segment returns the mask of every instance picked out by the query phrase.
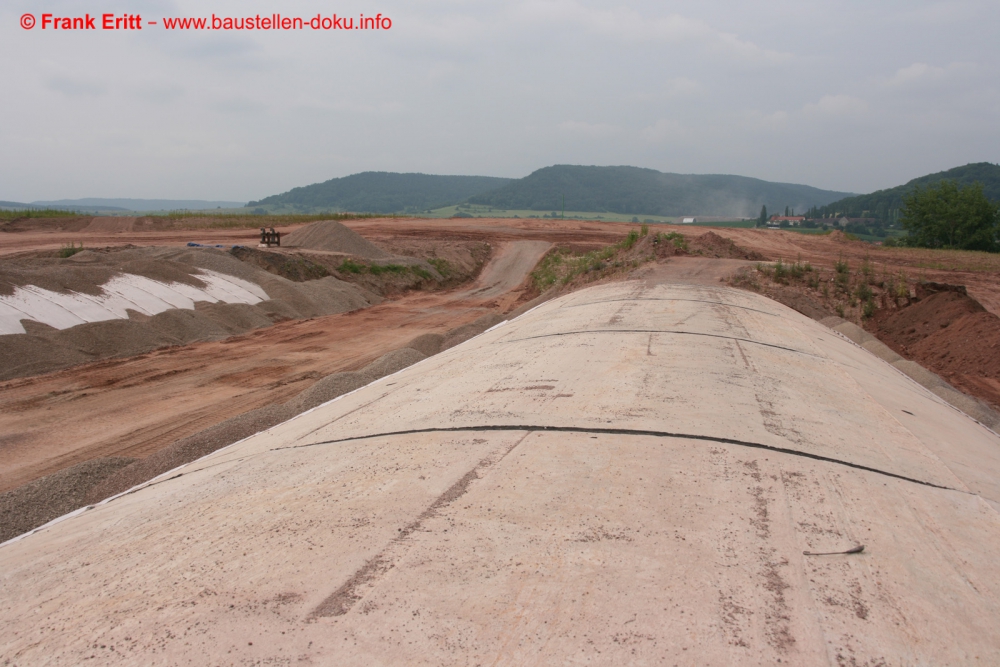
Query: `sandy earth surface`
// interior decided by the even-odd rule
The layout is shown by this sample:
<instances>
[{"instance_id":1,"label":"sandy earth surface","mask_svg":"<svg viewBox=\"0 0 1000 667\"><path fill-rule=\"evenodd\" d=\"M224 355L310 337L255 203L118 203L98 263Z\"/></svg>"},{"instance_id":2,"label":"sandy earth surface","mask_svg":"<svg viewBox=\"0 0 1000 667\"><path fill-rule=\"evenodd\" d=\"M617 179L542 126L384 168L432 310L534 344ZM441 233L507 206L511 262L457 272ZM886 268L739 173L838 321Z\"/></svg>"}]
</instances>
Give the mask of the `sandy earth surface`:
<instances>
[{"instance_id":1,"label":"sandy earth surface","mask_svg":"<svg viewBox=\"0 0 1000 667\"><path fill-rule=\"evenodd\" d=\"M845 665L999 663L1000 582L994 566L1000 535L1000 439L866 351L816 322L761 296L716 285L668 283L653 276L600 286L559 298L467 342L154 481L142 488L0 548L0 654L13 664L135 664L746 664ZM862 553L815 556L803 552L842 552L864 545Z\"/></svg>"}]
</instances>

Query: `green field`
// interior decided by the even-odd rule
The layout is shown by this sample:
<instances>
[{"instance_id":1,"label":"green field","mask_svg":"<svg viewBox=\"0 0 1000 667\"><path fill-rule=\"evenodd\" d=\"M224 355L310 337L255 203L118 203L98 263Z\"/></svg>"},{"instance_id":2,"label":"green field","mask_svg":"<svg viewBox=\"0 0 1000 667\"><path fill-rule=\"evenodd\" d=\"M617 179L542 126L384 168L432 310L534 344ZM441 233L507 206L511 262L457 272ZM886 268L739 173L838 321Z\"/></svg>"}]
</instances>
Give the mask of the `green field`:
<instances>
[{"instance_id":1,"label":"green field","mask_svg":"<svg viewBox=\"0 0 1000 667\"><path fill-rule=\"evenodd\" d=\"M673 224L677 218L661 216L636 216L624 214L601 212L573 211L547 211L502 209L478 205L461 204L415 213L415 217L436 218L450 218L459 213L464 213L474 217L495 218L530 218L545 219L564 217L568 219L619 222L633 222L633 218L637 218L637 222L668 224Z\"/></svg>"},{"instance_id":2,"label":"green field","mask_svg":"<svg viewBox=\"0 0 1000 667\"><path fill-rule=\"evenodd\" d=\"M730 221L700 222L690 223L684 226L712 227L745 228L753 228L756 224L756 220L732 220Z\"/></svg>"}]
</instances>

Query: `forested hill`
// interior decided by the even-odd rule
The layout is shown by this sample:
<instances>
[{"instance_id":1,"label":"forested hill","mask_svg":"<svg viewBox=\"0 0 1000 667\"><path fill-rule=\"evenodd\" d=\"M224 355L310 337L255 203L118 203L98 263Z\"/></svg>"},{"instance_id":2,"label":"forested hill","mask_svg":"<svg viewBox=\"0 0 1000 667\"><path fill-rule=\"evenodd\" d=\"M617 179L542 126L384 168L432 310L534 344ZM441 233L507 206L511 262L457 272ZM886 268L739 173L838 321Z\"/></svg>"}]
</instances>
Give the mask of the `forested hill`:
<instances>
[{"instance_id":1,"label":"forested hill","mask_svg":"<svg viewBox=\"0 0 1000 667\"><path fill-rule=\"evenodd\" d=\"M673 216L687 215L757 217L763 204L772 212L783 211L786 206L803 213L812 206L822 206L850 194L818 189L810 186L770 182L747 177L727 175L687 175L661 172L651 169L623 166L612 167L557 165L537 170L525 178L514 181L496 190L471 197L469 202L503 209L562 210L564 196L566 210Z\"/></svg>"},{"instance_id":2,"label":"forested hill","mask_svg":"<svg viewBox=\"0 0 1000 667\"><path fill-rule=\"evenodd\" d=\"M914 179L903 185L869 194L850 197L833 202L826 206L820 207L817 212L821 216L873 217L884 220L896 218L899 210L903 205L904 197L918 187L924 187L945 180L954 180L964 187L977 182L984 184L984 193L989 199L1000 202L1000 166L984 162L970 164L945 171L927 175Z\"/></svg>"},{"instance_id":3,"label":"forested hill","mask_svg":"<svg viewBox=\"0 0 1000 667\"><path fill-rule=\"evenodd\" d=\"M342 211L379 213L416 212L457 204L473 196L507 185L512 179L480 176L449 176L414 173L364 172L307 186L295 188L285 193L248 203L247 207L260 207L307 210L322 209Z\"/></svg>"}]
</instances>

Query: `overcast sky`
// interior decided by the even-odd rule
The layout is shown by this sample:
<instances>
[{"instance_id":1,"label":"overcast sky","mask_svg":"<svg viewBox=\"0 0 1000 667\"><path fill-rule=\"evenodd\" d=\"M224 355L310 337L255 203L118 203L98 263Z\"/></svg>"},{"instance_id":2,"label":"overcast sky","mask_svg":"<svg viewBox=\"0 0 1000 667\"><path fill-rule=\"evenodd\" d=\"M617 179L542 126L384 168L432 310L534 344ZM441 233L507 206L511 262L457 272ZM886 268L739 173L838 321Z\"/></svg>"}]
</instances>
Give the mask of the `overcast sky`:
<instances>
[{"instance_id":1,"label":"overcast sky","mask_svg":"<svg viewBox=\"0 0 1000 667\"><path fill-rule=\"evenodd\" d=\"M551 164L636 165L670 172L735 174L865 193L969 162L1000 162L1000 2L899 1L603 2L580 0L513 2L386 0L379 2L229 1L5 0L0 8L0 78L4 100L0 125L0 199L18 201L86 197L183 198L250 200L358 171L374 170L520 177ZM388 31L201 32L164 30L163 17L206 16L387 14L393 22ZM41 13L78 16L88 12L138 13L161 24L134 32L41 30ZM29 31L19 26L22 13L34 13L38 23Z\"/></svg>"}]
</instances>

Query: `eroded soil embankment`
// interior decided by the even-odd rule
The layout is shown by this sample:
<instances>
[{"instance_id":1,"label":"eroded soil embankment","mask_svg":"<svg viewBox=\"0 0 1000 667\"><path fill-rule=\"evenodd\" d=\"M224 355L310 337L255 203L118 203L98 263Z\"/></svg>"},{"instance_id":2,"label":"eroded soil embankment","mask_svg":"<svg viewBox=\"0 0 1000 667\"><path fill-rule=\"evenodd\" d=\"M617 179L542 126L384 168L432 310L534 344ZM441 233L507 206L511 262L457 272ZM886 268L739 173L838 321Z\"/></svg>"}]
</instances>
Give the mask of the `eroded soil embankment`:
<instances>
[{"instance_id":1,"label":"eroded soil embankment","mask_svg":"<svg viewBox=\"0 0 1000 667\"><path fill-rule=\"evenodd\" d=\"M961 287L932 284L917 285L917 299L908 306L898 310L878 313L866 327L888 346L902 356L917 362L941 376L954 386L969 394L987 401L995 408L1000 408L1000 318L989 312Z\"/></svg>"},{"instance_id":2,"label":"eroded soil embankment","mask_svg":"<svg viewBox=\"0 0 1000 667\"><path fill-rule=\"evenodd\" d=\"M819 321L851 322L859 333L873 335L896 354L933 372L964 393L989 404L995 411L1000 405L1000 318L987 310L961 286L908 279L904 274L876 274L869 262L862 263L862 271L831 271L796 262L777 270L777 264L746 266L728 278L730 285L756 291Z\"/></svg>"}]
</instances>

